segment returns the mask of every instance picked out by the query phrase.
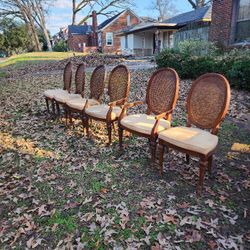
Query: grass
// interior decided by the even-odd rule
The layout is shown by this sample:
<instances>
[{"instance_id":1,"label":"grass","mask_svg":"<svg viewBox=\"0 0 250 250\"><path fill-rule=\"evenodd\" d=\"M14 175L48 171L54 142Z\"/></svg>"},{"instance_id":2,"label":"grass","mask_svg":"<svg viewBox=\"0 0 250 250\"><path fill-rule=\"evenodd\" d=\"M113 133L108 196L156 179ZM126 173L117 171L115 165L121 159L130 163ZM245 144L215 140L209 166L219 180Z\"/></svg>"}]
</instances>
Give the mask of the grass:
<instances>
[{"instance_id":1,"label":"grass","mask_svg":"<svg viewBox=\"0 0 250 250\"><path fill-rule=\"evenodd\" d=\"M33 64L50 61L62 60L66 58L71 57L75 54L76 55L83 55L83 53L63 52L29 52L31 53L26 53L9 57L2 61L0 61L0 68L5 68L3 67L11 66L14 68L18 68L24 66L28 64ZM2 77L2 72L0 72L0 77Z\"/></svg>"}]
</instances>

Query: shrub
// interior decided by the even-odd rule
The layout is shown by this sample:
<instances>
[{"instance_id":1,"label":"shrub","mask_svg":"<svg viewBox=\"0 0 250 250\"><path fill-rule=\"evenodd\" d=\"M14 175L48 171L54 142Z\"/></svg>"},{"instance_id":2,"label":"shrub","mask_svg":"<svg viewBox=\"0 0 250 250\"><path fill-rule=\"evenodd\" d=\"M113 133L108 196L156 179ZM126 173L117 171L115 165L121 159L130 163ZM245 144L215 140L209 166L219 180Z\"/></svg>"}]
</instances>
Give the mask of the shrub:
<instances>
[{"instance_id":1,"label":"shrub","mask_svg":"<svg viewBox=\"0 0 250 250\"><path fill-rule=\"evenodd\" d=\"M228 52L223 55L216 55L194 56L189 54L178 51L166 49L159 54L156 58L156 62L159 68L164 67L170 67L175 69L178 73L181 78L187 79L189 78L194 79L206 73L213 72L220 73L226 76L232 86L240 89L244 89L250 91L250 50L235 50Z\"/></svg>"},{"instance_id":2,"label":"shrub","mask_svg":"<svg viewBox=\"0 0 250 250\"><path fill-rule=\"evenodd\" d=\"M67 45L65 41L62 40L58 42L54 45L53 50L53 51L58 52L66 52L68 50Z\"/></svg>"},{"instance_id":3,"label":"shrub","mask_svg":"<svg viewBox=\"0 0 250 250\"><path fill-rule=\"evenodd\" d=\"M205 56L210 55L210 56L219 54L219 50L218 49L214 44L214 43L206 41L191 40L187 40L185 41L179 42L177 49L180 53L187 55L198 56Z\"/></svg>"}]
</instances>

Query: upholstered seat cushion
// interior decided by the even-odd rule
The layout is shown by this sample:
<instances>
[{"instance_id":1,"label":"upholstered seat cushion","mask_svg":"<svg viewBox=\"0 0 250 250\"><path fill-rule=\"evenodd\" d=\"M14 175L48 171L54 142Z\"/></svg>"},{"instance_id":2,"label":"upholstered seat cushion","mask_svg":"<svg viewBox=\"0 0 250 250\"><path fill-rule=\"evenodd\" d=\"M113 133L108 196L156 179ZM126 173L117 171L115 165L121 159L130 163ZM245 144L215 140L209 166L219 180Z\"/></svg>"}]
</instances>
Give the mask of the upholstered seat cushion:
<instances>
[{"instance_id":1,"label":"upholstered seat cushion","mask_svg":"<svg viewBox=\"0 0 250 250\"><path fill-rule=\"evenodd\" d=\"M141 114L133 114L135 115L130 115L126 116L121 120L121 124L125 127L134 131L145 134L150 135L153 127L156 121L155 116L151 115ZM164 119L161 119L158 128L158 132L162 131L171 127L170 122Z\"/></svg>"},{"instance_id":2,"label":"upholstered seat cushion","mask_svg":"<svg viewBox=\"0 0 250 250\"><path fill-rule=\"evenodd\" d=\"M109 110L109 106L104 104L100 105L97 105L90 107L85 110L86 114L91 115L89 116L95 117L101 119L106 119L107 114ZM120 115L122 110L121 108L116 106L117 107L113 107L113 110L111 114L111 120L115 120Z\"/></svg>"},{"instance_id":3,"label":"upholstered seat cushion","mask_svg":"<svg viewBox=\"0 0 250 250\"><path fill-rule=\"evenodd\" d=\"M174 127L176 128L171 128L160 133L159 134L159 138L163 140L181 148L197 152L205 155L214 150L216 147L218 143L218 137L206 131L197 128L179 127Z\"/></svg>"},{"instance_id":4,"label":"upholstered seat cushion","mask_svg":"<svg viewBox=\"0 0 250 250\"><path fill-rule=\"evenodd\" d=\"M83 97L79 94L75 94L63 93L57 93L54 95L54 99L59 102L64 103L69 100L74 99L79 99Z\"/></svg>"},{"instance_id":5,"label":"upholstered seat cushion","mask_svg":"<svg viewBox=\"0 0 250 250\"><path fill-rule=\"evenodd\" d=\"M62 94L66 94L69 93L65 90L61 89L50 89L45 91L44 92L44 96L49 98L52 99L53 99L55 95L62 93Z\"/></svg>"},{"instance_id":6,"label":"upholstered seat cushion","mask_svg":"<svg viewBox=\"0 0 250 250\"><path fill-rule=\"evenodd\" d=\"M66 100L66 105L76 110L82 111L84 109L87 99L83 98L73 98L75 99L71 99L67 101ZM93 99L88 99L88 105L90 106L97 105L100 103L97 100Z\"/></svg>"}]
</instances>

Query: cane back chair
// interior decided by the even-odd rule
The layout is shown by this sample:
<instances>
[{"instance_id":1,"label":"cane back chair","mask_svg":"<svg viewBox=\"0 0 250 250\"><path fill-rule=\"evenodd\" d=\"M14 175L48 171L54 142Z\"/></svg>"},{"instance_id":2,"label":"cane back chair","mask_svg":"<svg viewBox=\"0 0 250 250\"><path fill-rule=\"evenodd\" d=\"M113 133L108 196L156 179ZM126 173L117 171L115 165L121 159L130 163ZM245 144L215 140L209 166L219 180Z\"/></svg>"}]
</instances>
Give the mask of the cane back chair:
<instances>
[{"instance_id":1,"label":"cane back chair","mask_svg":"<svg viewBox=\"0 0 250 250\"><path fill-rule=\"evenodd\" d=\"M106 122L108 133L109 145L112 140L112 125L114 125L114 122L118 120L122 110L121 106L122 107L127 100L129 92L130 86L130 73L128 69L125 65L117 65L111 72L109 77L108 90L108 94L111 102L107 105L103 104L101 105L97 105L90 107L86 107L85 112L85 124L88 137L89 135L89 118L100 121Z\"/></svg>"},{"instance_id":2,"label":"cane back chair","mask_svg":"<svg viewBox=\"0 0 250 250\"><path fill-rule=\"evenodd\" d=\"M123 130L129 131L130 133L135 134L139 136L149 138L151 152L152 162L155 158L156 144L159 132L163 130L168 129L171 125L171 121L172 113L175 107L177 101L179 88L179 79L178 75L174 69L168 68L164 68L158 70L154 72L149 81L147 89L146 97L146 101L139 101L125 104L123 108L122 113L119 120L119 145L122 150ZM147 114L138 114L126 115L128 108L143 104L147 104Z\"/></svg>"},{"instance_id":3,"label":"cane back chair","mask_svg":"<svg viewBox=\"0 0 250 250\"><path fill-rule=\"evenodd\" d=\"M63 82L64 84L63 89L50 89L45 91L44 94L47 110L49 114L50 111L49 106L49 102L53 103L52 104L52 112L55 113L55 105L54 96L61 93L65 94L69 92L70 92L71 85L72 79L72 63L70 62L68 62L65 67L64 69L63 78Z\"/></svg>"},{"instance_id":4,"label":"cane back chair","mask_svg":"<svg viewBox=\"0 0 250 250\"><path fill-rule=\"evenodd\" d=\"M199 175L199 181L197 187L197 194L200 196L204 180L206 169L211 173L212 162L212 158L218 144L218 138L216 135L221 123L225 117L228 110L230 99L230 86L228 80L222 75L214 73L208 73L198 78L192 85L187 98L187 127L174 127L159 133L160 157L160 173L163 174L163 156L165 148L172 148L181 152L186 153L186 159L189 163L189 155L200 158ZM190 126L195 125L195 128Z\"/></svg>"},{"instance_id":5,"label":"cane back chair","mask_svg":"<svg viewBox=\"0 0 250 250\"><path fill-rule=\"evenodd\" d=\"M56 103L56 106L58 115L60 115L60 105L65 109L66 117L67 119L67 113L65 103L69 100L80 99L84 93L85 83L86 69L86 65L83 63L78 66L75 75L75 93L73 94L69 92L71 91L64 93L59 93L54 96L54 99Z\"/></svg>"},{"instance_id":6,"label":"cane back chair","mask_svg":"<svg viewBox=\"0 0 250 250\"><path fill-rule=\"evenodd\" d=\"M90 83L90 94L89 99L85 99L84 96L84 91L82 91L82 93L81 98L77 98L71 99L65 102L66 112L68 115L66 118L66 125L67 123L67 117L69 116L72 125L72 113L76 113L79 114L82 121L83 123L83 118L86 106L91 106L100 104L101 99L102 95L103 95L105 82L106 74L105 66L103 65L99 65L101 66L96 67L93 72L91 76Z\"/></svg>"}]
</instances>

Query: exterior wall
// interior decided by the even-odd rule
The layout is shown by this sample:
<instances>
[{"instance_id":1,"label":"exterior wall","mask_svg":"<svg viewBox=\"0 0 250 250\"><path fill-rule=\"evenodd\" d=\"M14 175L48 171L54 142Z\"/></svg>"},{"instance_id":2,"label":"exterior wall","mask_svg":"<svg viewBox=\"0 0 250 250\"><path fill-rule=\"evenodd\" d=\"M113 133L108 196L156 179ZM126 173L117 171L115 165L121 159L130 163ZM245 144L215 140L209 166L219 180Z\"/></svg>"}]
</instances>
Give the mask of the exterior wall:
<instances>
[{"instance_id":1,"label":"exterior wall","mask_svg":"<svg viewBox=\"0 0 250 250\"><path fill-rule=\"evenodd\" d=\"M67 40L69 50L77 52L83 52L84 44L84 42L86 46L88 43L89 38L88 35L75 35L69 34L68 41Z\"/></svg>"},{"instance_id":2,"label":"exterior wall","mask_svg":"<svg viewBox=\"0 0 250 250\"><path fill-rule=\"evenodd\" d=\"M110 24L102 30L101 36L102 44L102 51L105 53L117 53L121 50L121 46L120 37L115 34L123 29L124 29L128 28L127 21L127 16L130 15L130 22L131 26L132 26L139 23L140 21L132 12L128 10L129 11L124 12L120 17L115 20ZM107 46L106 43L106 33L109 33L107 32L112 32L113 34L113 46Z\"/></svg>"},{"instance_id":3,"label":"exterior wall","mask_svg":"<svg viewBox=\"0 0 250 250\"><path fill-rule=\"evenodd\" d=\"M236 13L234 13L233 8L236 3L237 0L216 0L218 1L213 1L212 14L212 21L209 36L209 40L213 42L215 42L226 47L228 47L232 41L232 32L234 24L231 20L235 20Z\"/></svg>"},{"instance_id":4,"label":"exterior wall","mask_svg":"<svg viewBox=\"0 0 250 250\"><path fill-rule=\"evenodd\" d=\"M187 40L195 40L208 41L209 35L210 23L208 22L204 22L200 23L193 23L175 32L174 37L174 47L177 47L180 41L181 42Z\"/></svg>"}]
</instances>

